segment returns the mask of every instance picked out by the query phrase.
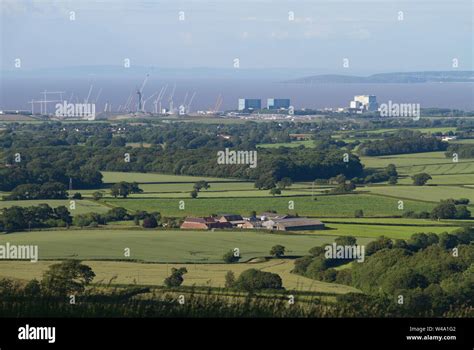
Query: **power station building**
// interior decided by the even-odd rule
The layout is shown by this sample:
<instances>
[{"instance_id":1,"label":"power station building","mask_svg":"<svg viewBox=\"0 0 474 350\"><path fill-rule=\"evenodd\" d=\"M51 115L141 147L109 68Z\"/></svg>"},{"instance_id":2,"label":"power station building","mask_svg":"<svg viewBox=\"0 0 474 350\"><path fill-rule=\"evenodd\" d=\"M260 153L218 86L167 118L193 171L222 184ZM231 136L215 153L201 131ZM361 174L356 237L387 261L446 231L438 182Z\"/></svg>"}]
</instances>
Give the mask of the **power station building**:
<instances>
[{"instance_id":1,"label":"power station building","mask_svg":"<svg viewBox=\"0 0 474 350\"><path fill-rule=\"evenodd\" d=\"M238 109L239 111L248 110L260 110L261 108L261 100L259 99L252 99L240 98L238 102Z\"/></svg>"},{"instance_id":2,"label":"power station building","mask_svg":"<svg viewBox=\"0 0 474 350\"><path fill-rule=\"evenodd\" d=\"M378 107L378 104L375 95L356 95L352 101L350 101L350 109L355 110L360 113L365 112L377 111Z\"/></svg>"},{"instance_id":3,"label":"power station building","mask_svg":"<svg viewBox=\"0 0 474 350\"><path fill-rule=\"evenodd\" d=\"M290 99L272 98L268 98L267 101L267 108L270 109L289 109L290 105Z\"/></svg>"}]
</instances>

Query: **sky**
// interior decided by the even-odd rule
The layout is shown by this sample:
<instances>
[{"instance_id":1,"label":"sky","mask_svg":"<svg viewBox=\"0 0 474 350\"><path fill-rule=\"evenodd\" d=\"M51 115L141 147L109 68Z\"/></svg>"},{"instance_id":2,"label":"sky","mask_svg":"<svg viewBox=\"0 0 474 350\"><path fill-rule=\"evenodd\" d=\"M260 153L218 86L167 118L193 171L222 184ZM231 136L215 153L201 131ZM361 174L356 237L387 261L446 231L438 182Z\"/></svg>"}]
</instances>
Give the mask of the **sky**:
<instances>
[{"instance_id":1,"label":"sky","mask_svg":"<svg viewBox=\"0 0 474 350\"><path fill-rule=\"evenodd\" d=\"M1 56L0 69L15 70L15 60L19 58L23 69L36 69L102 65L123 66L128 58L131 66L139 66L182 69L201 67L234 69L236 64L243 69L279 68L290 69L313 69L327 73L369 73L427 70L451 70L455 58L460 70L473 70L474 26L473 0L410 0L402 1L382 0L358 1L321 0L303 1L298 0L250 1L246 0L142 1L52 1L0 0L1 12Z\"/></svg>"}]
</instances>

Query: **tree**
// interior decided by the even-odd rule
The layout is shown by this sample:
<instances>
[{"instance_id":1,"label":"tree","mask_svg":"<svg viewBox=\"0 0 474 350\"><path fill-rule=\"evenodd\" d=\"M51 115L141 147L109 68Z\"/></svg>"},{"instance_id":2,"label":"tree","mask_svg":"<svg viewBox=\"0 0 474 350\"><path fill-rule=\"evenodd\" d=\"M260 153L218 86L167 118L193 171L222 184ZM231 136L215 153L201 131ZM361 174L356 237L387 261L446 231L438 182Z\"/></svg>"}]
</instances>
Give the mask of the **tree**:
<instances>
[{"instance_id":1,"label":"tree","mask_svg":"<svg viewBox=\"0 0 474 350\"><path fill-rule=\"evenodd\" d=\"M156 228L158 225L158 223L155 217L151 215L145 218L144 218L142 226L145 228Z\"/></svg>"},{"instance_id":2,"label":"tree","mask_svg":"<svg viewBox=\"0 0 474 350\"><path fill-rule=\"evenodd\" d=\"M70 214L69 210L64 206L58 206L58 207L54 209L54 214L57 218L58 219L63 221L66 225L67 226L71 225L73 220L72 216Z\"/></svg>"},{"instance_id":3,"label":"tree","mask_svg":"<svg viewBox=\"0 0 474 350\"><path fill-rule=\"evenodd\" d=\"M287 177L283 177L277 184L277 187L281 189L282 190L286 189L286 188L291 186L292 184L292 182L291 178Z\"/></svg>"},{"instance_id":4,"label":"tree","mask_svg":"<svg viewBox=\"0 0 474 350\"><path fill-rule=\"evenodd\" d=\"M198 191L194 190L190 192L191 199L192 198L194 199L198 197Z\"/></svg>"},{"instance_id":5,"label":"tree","mask_svg":"<svg viewBox=\"0 0 474 350\"><path fill-rule=\"evenodd\" d=\"M285 247L281 245L276 245L272 247L270 251L270 255L274 256L278 258L281 258L285 253Z\"/></svg>"},{"instance_id":6,"label":"tree","mask_svg":"<svg viewBox=\"0 0 474 350\"><path fill-rule=\"evenodd\" d=\"M457 213L456 207L453 203L447 202L442 202L439 204L432 210L430 215L432 219L453 219L456 217L456 213Z\"/></svg>"},{"instance_id":7,"label":"tree","mask_svg":"<svg viewBox=\"0 0 474 350\"><path fill-rule=\"evenodd\" d=\"M111 195L115 198L120 195L124 198L127 198L130 194L143 192L143 190L139 188L138 184L135 182L130 183L123 181L122 182L116 183L112 186L111 191Z\"/></svg>"},{"instance_id":8,"label":"tree","mask_svg":"<svg viewBox=\"0 0 474 350\"><path fill-rule=\"evenodd\" d=\"M269 193L273 196L278 195L282 194L281 193L281 190L279 188L275 187L271 188Z\"/></svg>"},{"instance_id":9,"label":"tree","mask_svg":"<svg viewBox=\"0 0 474 350\"><path fill-rule=\"evenodd\" d=\"M390 176L388 182L391 185L396 185L398 181L397 179L398 178L394 176Z\"/></svg>"},{"instance_id":10,"label":"tree","mask_svg":"<svg viewBox=\"0 0 474 350\"><path fill-rule=\"evenodd\" d=\"M96 191L92 193L93 200L98 201L103 198L103 193L99 191ZM111 191L111 194L116 198L118 194L118 191L116 194Z\"/></svg>"},{"instance_id":11,"label":"tree","mask_svg":"<svg viewBox=\"0 0 474 350\"><path fill-rule=\"evenodd\" d=\"M466 219L471 217L471 212L468 210L466 205L458 205L460 206L456 206L456 213L455 218L458 219Z\"/></svg>"},{"instance_id":12,"label":"tree","mask_svg":"<svg viewBox=\"0 0 474 350\"><path fill-rule=\"evenodd\" d=\"M364 214L362 209L357 209L354 214L354 217L357 218L361 218L365 215Z\"/></svg>"},{"instance_id":13,"label":"tree","mask_svg":"<svg viewBox=\"0 0 474 350\"><path fill-rule=\"evenodd\" d=\"M72 199L81 200L82 198L82 194L79 192L77 192L73 194Z\"/></svg>"},{"instance_id":14,"label":"tree","mask_svg":"<svg viewBox=\"0 0 474 350\"><path fill-rule=\"evenodd\" d=\"M120 221L129 219L129 216L126 209L122 207L115 207L111 209L105 214L105 218L107 222L112 221Z\"/></svg>"},{"instance_id":15,"label":"tree","mask_svg":"<svg viewBox=\"0 0 474 350\"><path fill-rule=\"evenodd\" d=\"M432 178L429 174L425 173L418 173L420 174L416 174L411 177L413 181L413 185L418 186L422 186L426 184L428 180L431 180Z\"/></svg>"},{"instance_id":16,"label":"tree","mask_svg":"<svg viewBox=\"0 0 474 350\"><path fill-rule=\"evenodd\" d=\"M252 292L265 289L283 289L281 277L277 274L268 272L261 271L256 269L249 269L242 272L237 280L235 284L236 288L249 292Z\"/></svg>"},{"instance_id":17,"label":"tree","mask_svg":"<svg viewBox=\"0 0 474 350\"><path fill-rule=\"evenodd\" d=\"M357 239L353 236L341 236L335 239L335 243L340 246L352 246L356 245L357 241Z\"/></svg>"},{"instance_id":18,"label":"tree","mask_svg":"<svg viewBox=\"0 0 474 350\"><path fill-rule=\"evenodd\" d=\"M236 280L235 279L235 275L233 271L228 271L225 276L225 287L228 288L233 288L235 285Z\"/></svg>"},{"instance_id":19,"label":"tree","mask_svg":"<svg viewBox=\"0 0 474 350\"><path fill-rule=\"evenodd\" d=\"M454 235L444 232L439 235L439 242L438 244L444 249L451 249L457 246L459 242L458 243L458 238Z\"/></svg>"},{"instance_id":20,"label":"tree","mask_svg":"<svg viewBox=\"0 0 474 350\"><path fill-rule=\"evenodd\" d=\"M196 182L193 187L195 191L199 192L201 189L205 189L206 190L210 188L210 184L206 181L205 180L201 180L201 181Z\"/></svg>"},{"instance_id":21,"label":"tree","mask_svg":"<svg viewBox=\"0 0 474 350\"><path fill-rule=\"evenodd\" d=\"M41 292L41 286L38 280L34 279L32 280L30 280L25 286L23 290L24 294L30 296L38 296Z\"/></svg>"},{"instance_id":22,"label":"tree","mask_svg":"<svg viewBox=\"0 0 474 350\"><path fill-rule=\"evenodd\" d=\"M270 174L262 174L255 182L254 186L260 190L262 189L267 190L271 189L271 188L275 187L275 181L274 177Z\"/></svg>"},{"instance_id":23,"label":"tree","mask_svg":"<svg viewBox=\"0 0 474 350\"><path fill-rule=\"evenodd\" d=\"M182 284L184 280L183 275L187 273L187 269L183 267L178 269L174 268L171 269L171 275L164 280L164 284L168 287L170 288L174 287L178 287Z\"/></svg>"},{"instance_id":24,"label":"tree","mask_svg":"<svg viewBox=\"0 0 474 350\"><path fill-rule=\"evenodd\" d=\"M84 291L86 286L90 284L96 275L89 266L83 264L78 260L67 260L57 264L51 265L47 271L43 275L42 282L41 280L42 287L47 293L57 295L67 295L73 293L80 293Z\"/></svg>"},{"instance_id":25,"label":"tree","mask_svg":"<svg viewBox=\"0 0 474 350\"><path fill-rule=\"evenodd\" d=\"M394 164L390 164L386 167L385 171L389 177L394 177L396 181L397 176L398 178L398 173Z\"/></svg>"},{"instance_id":26,"label":"tree","mask_svg":"<svg viewBox=\"0 0 474 350\"><path fill-rule=\"evenodd\" d=\"M116 198L120 195L120 191L118 186L115 185L111 188L110 193L114 198ZM97 193L101 193L99 192L94 192Z\"/></svg>"},{"instance_id":27,"label":"tree","mask_svg":"<svg viewBox=\"0 0 474 350\"><path fill-rule=\"evenodd\" d=\"M21 207L15 206L11 206L13 207L3 209L0 218L4 231L10 232L23 229L28 227L28 221L26 217L24 209Z\"/></svg>"},{"instance_id":28,"label":"tree","mask_svg":"<svg viewBox=\"0 0 474 350\"><path fill-rule=\"evenodd\" d=\"M346 183L340 183L330 191L333 193L346 193L351 192L356 189L356 185L351 181L350 181Z\"/></svg>"},{"instance_id":29,"label":"tree","mask_svg":"<svg viewBox=\"0 0 474 350\"><path fill-rule=\"evenodd\" d=\"M239 261L240 259L240 255L238 255L233 249L230 250L224 254L223 259L225 263L234 263Z\"/></svg>"},{"instance_id":30,"label":"tree","mask_svg":"<svg viewBox=\"0 0 474 350\"><path fill-rule=\"evenodd\" d=\"M377 239L377 240L369 242L366 246L366 255L371 255L380 250L385 249L391 249L393 244L391 239L383 236L382 236Z\"/></svg>"}]
</instances>

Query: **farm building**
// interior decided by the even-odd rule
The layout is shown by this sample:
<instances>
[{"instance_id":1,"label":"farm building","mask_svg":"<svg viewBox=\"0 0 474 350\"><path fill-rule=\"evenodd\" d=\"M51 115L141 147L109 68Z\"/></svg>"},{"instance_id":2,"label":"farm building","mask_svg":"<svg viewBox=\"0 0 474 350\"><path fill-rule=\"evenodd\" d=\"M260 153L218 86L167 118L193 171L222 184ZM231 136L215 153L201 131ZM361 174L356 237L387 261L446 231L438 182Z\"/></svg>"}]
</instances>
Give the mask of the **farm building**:
<instances>
[{"instance_id":1,"label":"farm building","mask_svg":"<svg viewBox=\"0 0 474 350\"><path fill-rule=\"evenodd\" d=\"M257 216L263 221L269 220L282 219L290 218L292 217L291 215L283 214L279 214L271 212L264 212Z\"/></svg>"},{"instance_id":2,"label":"farm building","mask_svg":"<svg viewBox=\"0 0 474 350\"><path fill-rule=\"evenodd\" d=\"M221 214L217 220L217 221L222 222L226 222L241 221L243 220L242 216L237 214L223 214L222 216Z\"/></svg>"},{"instance_id":3,"label":"farm building","mask_svg":"<svg viewBox=\"0 0 474 350\"><path fill-rule=\"evenodd\" d=\"M324 223L318 220L307 218L286 218L284 219L274 219L263 222L262 224L264 228L272 230L286 231L309 230L323 230L325 227Z\"/></svg>"},{"instance_id":4,"label":"farm building","mask_svg":"<svg viewBox=\"0 0 474 350\"><path fill-rule=\"evenodd\" d=\"M194 218L196 217L187 217L184 221L180 227L182 229L199 229L206 230L214 228L231 228L232 224L225 222L221 222L217 221L212 217Z\"/></svg>"}]
</instances>

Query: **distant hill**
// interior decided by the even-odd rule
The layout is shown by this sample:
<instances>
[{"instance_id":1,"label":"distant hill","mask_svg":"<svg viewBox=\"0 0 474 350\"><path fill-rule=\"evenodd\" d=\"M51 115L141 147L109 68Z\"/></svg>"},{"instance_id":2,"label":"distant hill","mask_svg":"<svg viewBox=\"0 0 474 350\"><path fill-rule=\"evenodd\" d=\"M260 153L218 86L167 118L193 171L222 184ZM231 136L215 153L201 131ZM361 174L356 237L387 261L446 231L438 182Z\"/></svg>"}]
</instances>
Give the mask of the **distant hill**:
<instances>
[{"instance_id":1,"label":"distant hill","mask_svg":"<svg viewBox=\"0 0 474 350\"><path fill-rule=\"evenodd\" d=\"M443 82L474 82L474 71L427 71L425 72L412 72L386 73L376 74L364 77L362 76L336 75L319 75L311 76L285 81L287 83L314 84L329 83L412 83Z\"/></svg>"}]
</instances>

